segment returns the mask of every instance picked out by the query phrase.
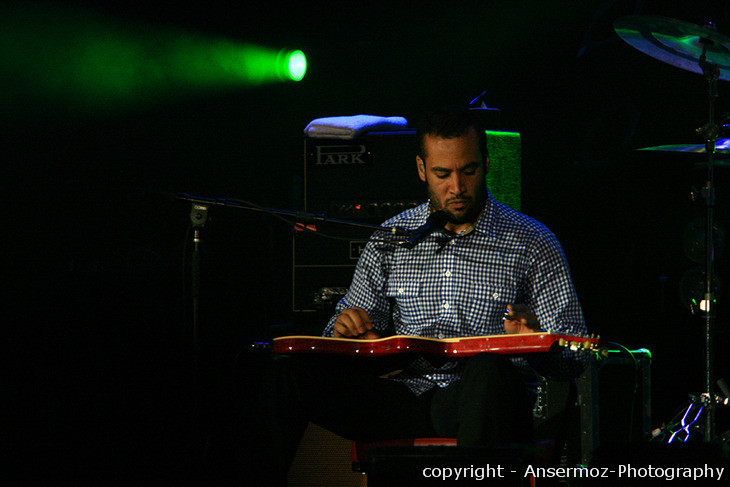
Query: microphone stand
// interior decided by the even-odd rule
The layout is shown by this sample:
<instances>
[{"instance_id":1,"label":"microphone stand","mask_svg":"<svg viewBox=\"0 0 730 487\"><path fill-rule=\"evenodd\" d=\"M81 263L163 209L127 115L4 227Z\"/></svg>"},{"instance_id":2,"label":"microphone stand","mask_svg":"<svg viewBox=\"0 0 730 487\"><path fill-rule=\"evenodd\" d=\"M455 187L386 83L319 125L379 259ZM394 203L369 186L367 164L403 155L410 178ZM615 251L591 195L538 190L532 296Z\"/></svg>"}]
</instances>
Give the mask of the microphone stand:
<instances>
[{"instance_id":1,"label":"microphone stand","mask_svg":"<svg viewBox=\"0 0 730 487\"><path fill-rule=\"evenodd\" d=\"M200 244L201 240L200 236L201 230L204 226L207 220L208 210L208 206L204 204L193 202L191 206L190 218L193 229L193 247L191 265L191 284L192 306L193 362L196 386L199 376L199 354L200 350L199 341L199 322L200 274Z\"/></svg>"},{"instance_id":2,"label":"microphone stand","mask_svg":"<svg viewBox=\"0 0 730 487\"><path fill-rule=\"evenodd\" d=\"M196 388L199 380L200 354L199 338L200 334L200 286L201 264L200 253L201 231L207 220L209 206L221 206L263 212L291 217L306 224L317 223L331 223L351 226L386 232L396 236L410 236L411 232L402 228L392 227L384 227L372 224L330 218L324 215L260 207L234 200L196 196L183 193L176 193L175 198L190 202L191 206L190 217L193 229L193 247L191 267L192 321L194 371Z\"/></svg>"},{"instance_id":3,"label":"microphone stand","mask_svg":"<svg viewBox=\"0 0 730 487\"><path fill-rule=\"evenodd\" d=\"M175 193L174 197L191 203L190 217L193 230L193 245L191 267L191 274L193 357L194 376L193 381L195 410L201 407L201 390L200 345L199 341L200 331L200 319L201 259L200 255L201 231L208 219L208 210L210 206L221 206L263 212L290 217L305 224L318 223L332 223L370 229L374 231L384 231L396 236L410 236L411 232L402 228L392 227L387 227L359 222L342 220L330 218L323 215L260 207L240 201L197 196L181 193Z\"/></svg>"}]
</instances>

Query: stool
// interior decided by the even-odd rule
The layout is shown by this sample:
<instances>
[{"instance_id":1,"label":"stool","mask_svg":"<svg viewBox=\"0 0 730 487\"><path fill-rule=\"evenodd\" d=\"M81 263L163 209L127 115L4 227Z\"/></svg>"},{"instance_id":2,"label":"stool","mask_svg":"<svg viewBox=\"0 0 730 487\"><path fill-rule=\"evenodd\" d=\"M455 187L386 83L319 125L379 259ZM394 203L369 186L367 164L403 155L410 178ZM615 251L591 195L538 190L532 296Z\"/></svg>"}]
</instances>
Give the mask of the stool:
<instances>
[{"instance_id":1,"label":"stool","mask_svg":"<svg viewBox=\"0 0 730 487\"><path fill-rule=\"evenodd\" d=\"M540 442L523 446L505 447L457 447L455 438L418 438L416 439L400 439L372 442L353 442L351 451L352 465L354 470L367 474L367 487L443 485L443 481L456 480L460 485L484 485L487 481L489 486L535 487L535 478L527 472L527 465L547 465L549 459L554 458L554 442Z\"/></svg>"},{"instance_id":2,"label":"stool","mask_svg":"<svg viewBox=\"0 0 730 487\"><path fill-rule=\"evenodd\" d=\"M358 472L364 472L366 463L368 458L368 453L372 448L387 447L411 447L434 446L456 446L457 443L456 438L417 438L413 439L399 439L369 442L360 442L356 441L352 442L351 452L352 470Z\"/></svg>"}]
</instances>

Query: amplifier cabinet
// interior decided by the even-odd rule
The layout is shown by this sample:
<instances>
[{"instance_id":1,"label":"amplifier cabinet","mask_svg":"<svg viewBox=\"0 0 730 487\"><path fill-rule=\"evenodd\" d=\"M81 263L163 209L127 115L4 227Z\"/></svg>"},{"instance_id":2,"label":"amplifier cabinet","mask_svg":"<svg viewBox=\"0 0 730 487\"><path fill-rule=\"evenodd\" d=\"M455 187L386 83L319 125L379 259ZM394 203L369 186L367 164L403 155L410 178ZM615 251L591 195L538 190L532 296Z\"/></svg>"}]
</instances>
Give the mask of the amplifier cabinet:
<instances>
[{"instance_id":1,"label":"amplifier cabinet","mask_svg":"<svg viewBox=\"0 0 730 487\"><path fill-rule=\"evenodd\" d=\"M424 185L417 176L415 156L416 151L415 132L410 131L368 133L356 139L304 138L304 210L310 213L321 213L333 218L379 223L410 207L415 206L425 201L427 197Z\"/></svg>"},{"instance_id":2,"label":"amplifier cabinet","mask_svg":"<svg viewBox=\"0 0 730 487\"><path fill-rule=\"evenodd\" d=\"M578 401L580 410L581 438L581 464L589 465L593 452L603 443L625 443L645 441L651 435L651 353L645 349L640 350L610 351L607 357L593 355L585 372L577 379Z\"/></svg>"}]
</instances>

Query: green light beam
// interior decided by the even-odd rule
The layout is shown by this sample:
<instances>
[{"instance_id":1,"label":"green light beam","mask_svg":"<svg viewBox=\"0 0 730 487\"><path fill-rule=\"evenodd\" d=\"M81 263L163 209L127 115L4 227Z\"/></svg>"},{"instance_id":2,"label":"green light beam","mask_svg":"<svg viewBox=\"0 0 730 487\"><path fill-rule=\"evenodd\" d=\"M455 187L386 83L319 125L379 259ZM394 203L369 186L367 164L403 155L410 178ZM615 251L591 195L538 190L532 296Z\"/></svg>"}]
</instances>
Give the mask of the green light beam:
<instances>
[{"instance_id":1,"label":"green light beam","mask_svg":"<svg viewBox=\"0 0 730 487\"><path fill-rule=\"evenodd\" d=\"M182 97L192 92L215 91L254 87L266 84L301 80L306 72L306 58L301 51L283 52L278 49L227 39L209 37L174 27L124 22L85 10L46 3L24 3L0 7L0 29L3 33L0 42L0 108L27 108L28 104L54 103L80 110L112 110Z\"/></svg>"}]
</instances>

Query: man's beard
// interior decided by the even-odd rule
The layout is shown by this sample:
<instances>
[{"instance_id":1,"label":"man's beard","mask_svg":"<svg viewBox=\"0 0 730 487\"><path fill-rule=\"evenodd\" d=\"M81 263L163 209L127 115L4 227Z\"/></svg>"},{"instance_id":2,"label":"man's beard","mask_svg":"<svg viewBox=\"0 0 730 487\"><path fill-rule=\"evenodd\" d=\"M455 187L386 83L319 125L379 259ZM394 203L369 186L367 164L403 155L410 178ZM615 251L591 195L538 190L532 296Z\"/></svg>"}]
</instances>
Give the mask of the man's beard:
<instances>
[{"instance_id":1,"label":"man's beard","mask_svg":"<svg viewBox=\"0 0 730 487\"><path fill-rule=\"evenodd\" d=\"M445 201L446 207L442 206L438 199L429 186L428 191L432 211L437 211L442 210L446 212L447 216L447 222L458 225L468 223L472 223L476 221L484 208L486 201L486 191L483 187L478 190L474 197L466 197L450 198ZM451 212L448 208L448 203L454 200L463 201L467 203L467 207L466 211L458 215Z\"/></svg>"}]
</instances>

